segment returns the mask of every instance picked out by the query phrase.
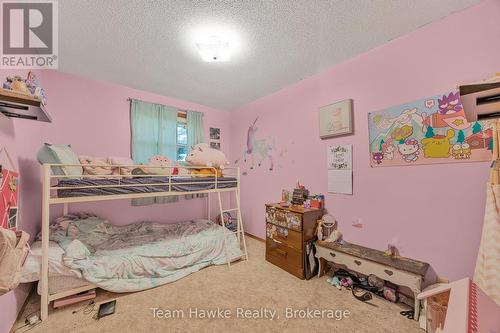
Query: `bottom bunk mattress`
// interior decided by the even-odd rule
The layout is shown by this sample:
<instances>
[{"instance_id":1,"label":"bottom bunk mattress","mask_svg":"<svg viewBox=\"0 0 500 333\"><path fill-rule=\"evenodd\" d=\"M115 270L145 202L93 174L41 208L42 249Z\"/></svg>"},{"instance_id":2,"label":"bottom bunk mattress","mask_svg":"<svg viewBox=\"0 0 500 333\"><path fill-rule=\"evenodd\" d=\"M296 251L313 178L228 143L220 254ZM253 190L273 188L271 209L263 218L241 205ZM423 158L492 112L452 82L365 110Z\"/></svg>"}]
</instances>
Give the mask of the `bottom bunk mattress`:
<instances>
[{"instance_id":1,"label":"bottom bunk mattress","mask_svg":"<svg viewBox=\"0 0 500 333\"><path fill-rule=\"evenodd\" d=\"M113 225L96 217L78 218L51 226L50 240L58 243L64 252L61 258L64 265L72 272L72 277L79 276L103 289L114 292L127 292L148 289L167 283L172 282L212 264L223 264L240 258L242 254L236 235L223 227L208 220L196 220L170 224L144 222L121 226Z\"/></svg>"},{"instance_id":2,"label":"bottom bunk mattress","mask_svg":"<svg viewBox=\"0 0 500 333\"><path fill-rule=\"evenodd\" d=\"M128 194L143 193L166 192L188 192L215 189L215 177L172 177L169 191L169 177L161 176L153 176L151 177L112 179L95 179L91 178L79 179L65 179L58 182L57 187L66 187L63 189L58 189L57 192L58 197L74 197L104 195ZM226 188L232 188L237 186L237 179L232 177L219 177L217 180L217 188L221 189ZM122 187L114 187L114 186L130 185ZM87 187L89 186L97 186L95 187Z\"/></svg>"}]
</instances>

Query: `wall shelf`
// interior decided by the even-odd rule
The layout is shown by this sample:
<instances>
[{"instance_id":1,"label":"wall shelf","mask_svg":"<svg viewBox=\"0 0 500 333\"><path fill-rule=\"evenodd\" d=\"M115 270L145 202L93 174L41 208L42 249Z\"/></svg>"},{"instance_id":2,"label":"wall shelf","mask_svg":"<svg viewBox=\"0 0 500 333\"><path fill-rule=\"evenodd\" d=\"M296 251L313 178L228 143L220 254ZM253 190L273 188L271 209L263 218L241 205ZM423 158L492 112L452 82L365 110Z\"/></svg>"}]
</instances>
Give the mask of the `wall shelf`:
<instances>
[{"instance_id":1,"label":"wall shelf","mask_svg":"<svg viewBox=\"0 0 500 333\"><path fill-rule=\"evenodd\" d=\"M10 118L15 118L26 119L51 123L52 120L45 108L39 100L30 95L0 88L0 113L1 113Z\"/></svg>"}]
</instances>

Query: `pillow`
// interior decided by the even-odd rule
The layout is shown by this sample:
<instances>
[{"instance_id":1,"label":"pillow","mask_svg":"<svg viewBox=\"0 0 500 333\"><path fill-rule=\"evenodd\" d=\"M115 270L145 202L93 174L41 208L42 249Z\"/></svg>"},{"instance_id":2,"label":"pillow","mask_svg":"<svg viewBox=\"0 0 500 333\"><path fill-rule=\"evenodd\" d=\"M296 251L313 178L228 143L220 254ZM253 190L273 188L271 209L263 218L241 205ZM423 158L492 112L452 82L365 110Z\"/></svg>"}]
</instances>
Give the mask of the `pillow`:
<instances>
[{"instance_id":1,"label":"pillow","mask_svg":"<svg viewBox=\"0 0 500 333\"><path fill-rule=\"evenodd\" d=\"M21 278L21 283L26 283L39 280L41 267L42 257L41 253L42 249L41 241L36 241L31 245L31 249L26 259ZM75 273L64 265L62 259L65 252L56 242L49 241L49 250L48 254L49 260L49 276L61 276L74 275Z\"/></svg>"},{"instance_id":2,"label":"pillow","mask_svg":"<svg viewBox=\"0 0 500 333\"><path fill-rule=\"evenodd\" d=\"M132 165L136 165L136 164L131 158L125 157L109 157L108 159L109 163L115 166ZM113 174L130 175L132 174L132 168L130 167L123 167L119 168L115 168L114 167Z\"/></svg>"},{"instance_id":3,"label":"pillow","mask_svg":"<svg viewBox=\"0 0 500 333\"><path fill-rule=\"evenodd\" d=\"M70 145L54 145L45 143L42 148L38 151L37 156L38 161L42 164L46 163L53 164L80 164L77 156L72 150ZM52 167L53 174L58 175L62 175L81 176L83 173L83 168L80 166L74 166L60 167Z\"/></svg>"},{"instance_id":4,"label":"pillow","mask_svg":"<svg viewBox=\"0 0 500 333\"><path fill-rule=\"evenodd\" d=\"M110 175L114 172L111 166L109 166L107 158L101 158L89 156L78 156L79 160L83 168L83 173L89 175ZM93 166L89 166L90 163Z\"/></svg>"}]
</instances>

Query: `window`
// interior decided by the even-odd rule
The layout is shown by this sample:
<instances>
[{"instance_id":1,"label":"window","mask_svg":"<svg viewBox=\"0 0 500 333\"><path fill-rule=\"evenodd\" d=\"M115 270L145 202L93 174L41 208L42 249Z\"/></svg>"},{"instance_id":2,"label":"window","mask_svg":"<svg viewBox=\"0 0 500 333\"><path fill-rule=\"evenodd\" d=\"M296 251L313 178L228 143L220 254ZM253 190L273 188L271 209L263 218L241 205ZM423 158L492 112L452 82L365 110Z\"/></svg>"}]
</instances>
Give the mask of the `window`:
<instances>
[{"instance_id":1,"label":"window","mask_svg":"<svg viewBox=\"0 0 500 333\"><path fill-rule=\"evenodd\" d=\"M178 112L177 123L177 139L176 143L177 161L185 161L188 151L187 126L186 112Z\"/></svg>"}]
</instances>

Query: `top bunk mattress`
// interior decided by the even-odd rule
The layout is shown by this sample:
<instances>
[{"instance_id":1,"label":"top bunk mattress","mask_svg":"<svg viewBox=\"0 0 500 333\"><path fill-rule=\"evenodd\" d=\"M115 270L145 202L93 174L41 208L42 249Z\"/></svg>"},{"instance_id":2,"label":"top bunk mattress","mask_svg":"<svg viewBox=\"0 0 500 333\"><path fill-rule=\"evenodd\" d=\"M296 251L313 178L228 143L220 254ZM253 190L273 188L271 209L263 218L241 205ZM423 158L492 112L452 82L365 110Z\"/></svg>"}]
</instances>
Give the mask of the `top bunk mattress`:
<instances>
[{"instance_id":1,"label":"top bunk mattress","mask_svg":"<svg viewBox=\"0 0 500 333\"><path fill-rule=\"evenodd\" d=\"M57 187L74 187L76 188L57 189L57 193L58 197L80 197L85 196L108 195L129 194L142 193L169 192L169 177L161 176L153 176L151 177L132 178L110 179L69 179L59 180ZM215 189L215 177L171 177L171 192L191 192ZM237 186L237 179L232 177L217 177L217 188L232 188ZM114 187L111 185L130 185L125 187ZM80 188L84 186L100 186L102 187ZM150 185L152 184L162 184L160 185Z\"/></svg>"}]
</instances>

